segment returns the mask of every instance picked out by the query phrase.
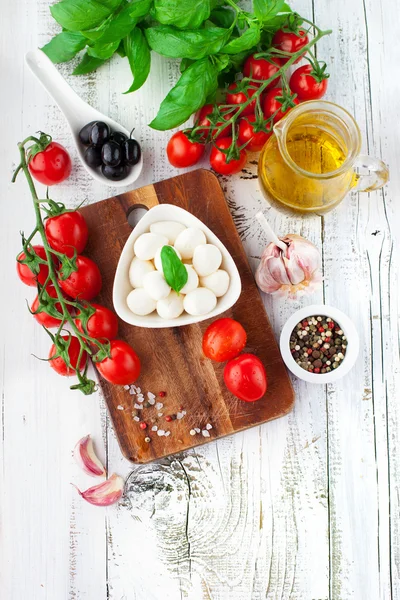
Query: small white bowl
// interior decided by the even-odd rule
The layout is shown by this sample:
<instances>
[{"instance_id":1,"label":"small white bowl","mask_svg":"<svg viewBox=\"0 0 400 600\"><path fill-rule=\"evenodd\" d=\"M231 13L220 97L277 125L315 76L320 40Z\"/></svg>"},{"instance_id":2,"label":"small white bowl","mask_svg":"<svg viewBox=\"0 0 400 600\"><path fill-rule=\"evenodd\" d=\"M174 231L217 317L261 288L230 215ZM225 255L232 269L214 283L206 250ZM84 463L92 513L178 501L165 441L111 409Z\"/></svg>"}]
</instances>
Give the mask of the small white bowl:
<instances>
[{"instance_id":1,"label":"small white bowl","mask_svg":"<svg viewBox=\"0 0 400 600\"><path fill-rule=\"evenodd\" d=\"M135 326L149 328L163 328L187 325L203 321L217 316L232 307L239 298L241 291L241 282L239 272L231 255L215 234L202 222L189 212L177 206L166 204L160 204L148 210L136 226L129 237L121 253L115 276L113 290L113 304L118 316L126 322ZM217 304L214 310L204 315L194 316L184 313L176 319L163 319L155 312L146 316L139 316L131 312L127 305L126 299L132 288L128 278L129 267L134 255L133 249L136 239L141 235L149 230L152 223L169 220L179 222L188 227L195 227L202 230L206 236L207 242L215 245L220 249L222 256L221 268L227 271L230 277L229 287L225 295L217 299Z\"/></svg>"},{"instance_id":2,"label":"small white bowl","mask_svg":"<svg viewBox=\"0 0 400 600\"><path fill-rule=\"evenodd\" d=\"M356 362L359 350L359 337L356 329L353 323L348 316L336 308L325 305L310 305L295 312L286 322L282 330L280 338L280 350L284 361L288 369L299 378L310 383L317 384L324 384L336 381L340 379L349 372ZM326 316L331 318L338 323L345 334L347 339L347 347L345 357L338 368L327 373L321 374L308 372L297 364L290 351L290 337L293 330L299 322L306 318L312 316Z\"/></svg>"}]
</instances>

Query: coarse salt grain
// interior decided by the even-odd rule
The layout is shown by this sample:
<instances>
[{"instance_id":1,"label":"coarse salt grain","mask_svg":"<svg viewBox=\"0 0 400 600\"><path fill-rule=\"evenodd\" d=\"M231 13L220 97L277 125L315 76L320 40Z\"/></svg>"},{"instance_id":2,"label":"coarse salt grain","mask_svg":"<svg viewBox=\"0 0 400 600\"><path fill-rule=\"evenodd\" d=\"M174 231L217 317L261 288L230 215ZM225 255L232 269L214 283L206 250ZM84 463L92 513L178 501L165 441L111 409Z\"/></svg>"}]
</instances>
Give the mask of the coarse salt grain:
<instances>
[{"instance_id":1,"label":"coarse salt grain","mask_svg":"<svg viewBox=\"0 0 400 600\"><path fill-rule=\"evenodd\" d=\"M138 403L143 403L144 401L144 397L142 396L137 396L136 400L137 400Z\"/></svg>"},{"instance_id":2,"label":"coarse salt grain","mask_svg":"<svg viewBox=\"0 0 400 600\"><path fill-rule=\"evenodd\" d=\"M135 402L134 407L134 408L138 410L142 410L143 408L143 406L139 404L136 404Z\"/></svg>"},{"instance_id":3,"label":"coarse salt grain","mask_svg":"<svg viewBox=\"0 0 400 600\"><path fill-rule=\"evenodd\" d=\"M157 426L153 426L152 429L152 431L157 431L158 429L158 427Z\"/></svg>"},{"instance_id":4,"label":"coarse salt grain","mask_svg":"<svg viewBox=\"0 0 400 600\"><path fill-rule=\"evenodd\" d=\"M130 387L129 393L130 395L134 395L136 394L135 390L134 390L131 388Z\"/></svg>"},{"instance_id":5,"label":"coarse salt grain","mask_svg":"<svg viewBox=\"0 0 400 600\"><path fill-rule=\"evenodd\" d=\"M118 405L117 408L119 410L124 410L124 407L122 405Z\"/></svg>"},{"instance_id":6,"label":"coarse salt grain","mask_svg":"<svg viewBox=\"0 0 400 600\"><path fill-rule=\"evenodd\" d=\"M139 395L141 392L141 388L139 387L133 386L136 390L136 391Z\"/></svg>"},{"instance_id":7,"label":"coarse salt grain","mask_svg":"<svg viewBox=\"0 0 400 600\"><path fill-rule=\"evenodd\" d=\"M212 425L209 423L207 423L205 428L207 429L205 430L210 430L212 429Z\"/></svg>"},{"instance_id":8,"label":"coarse salt grain","mask_svg":"<svg viewBox=\"0 0 400 600\"><path fill-rule=\"evenodd\" d=\"M133 419L135 422L139 422L140 420L141 419L137 416L134 416Z\"/></svg>"},{"instance_id":9,"label":"coarse salt grain","mask_svg":"<svg viewBox=\"0 0 400 600\"><path fill-rule=\"evenodd\" d=\"M163 415L163 413L159 412L158 415L158 417L162 417Z\"/></svg>"},{"instance_id":10,"label":"coarse salt grain","mask_svg":"<svg viewBox=\"0 0 400 600\"><path fill-rule=\"evenodd\" d=\"M194 428L195 432L196 433L200 433L201 429L200 431L200 428L196 428L198 427Z\"/></svg>"},{"instance_id":11,"label":"coarse salt grain","mask_svg":"<svg viewBox=\"0 0 400 600\"><path fill-rule=\"evenodd\" d=\"M176 418L179 420L183 418L185 414L186 413L180 412L179 411L176 415Z\"/></svg>"},{"instance_id":12,"label":"coarse salt grain","mask_svg":"<svg viewBox=\"0 0 400 600\"><path fill-rule=\"evenodd\" d=\"M210 437L210 434L208 430L203 430L202 433L203 437Z\"/></svg>"},{"instance_id":13,"label":"coarse salt grain","mask_svg":"<svg viewBox=\"0 0 400 600\"><path fill-rule=\"evenodd\" d=\"M190 433L191 436L194 436L196 433L197 432L193 429L191 429L189 433Z\"/></svg>"},{"instance_id":14,"label":"coarse salt grain","mask_svg":"<svg viewBox=\"0 0 400 600\"><path fill-rule=\"evenodd\" d=\"M151 392L147 392L147 395L148 399L155 399L156 396Z\"/></svg>"},{"instance_id":15,"label":"coarse salt grain","mask_svg":"<svg viewBox=\"0 0 400 600\"><path fill-rule=\"evenodd\" d=\"M150 405L154 405L155 403L155 399L153 398L148 398L148 401Z\"/></svg>"},{"instance_id":16,"label":"coarse salt grain","mask_svg":"<svg viewBox=\"0 0 400 600\"><path fill-rule=\"evenodd\" d=\"M170 431L166 431L165 433L165 437L167 437L172 433Z\"/></svg>"},{"instance_id":17,"label":"coarse salt grain","mask_svg":"<svg viewBox=\"0 0 400 600\"><path fill-rule=\"evenodd\" d=\"M125 385L124 388L125 390L129 390L130 388L130 386L129 385Z\"/></svg>"},{"instance_id":18,"label":"coarse salt grain","mask_svg":"<svg viewBox=\"0 0 400 600\"><path fill-rule=\"evenodd\" d=\"M157 410L161 410L163 407L164 406L163 403L157 402L155 406Z\"/></svg>"},{"instance_id":19,"label":"coarse salt grain","mask_svg":"<svg viewBox=\"0 0 400 600\"><path fill-rule=\"evenodd\" d=\"M165 435L165 431L161 429L160 428L157 432L157 435L161 437Z\"/></svg>"}]
</instances>

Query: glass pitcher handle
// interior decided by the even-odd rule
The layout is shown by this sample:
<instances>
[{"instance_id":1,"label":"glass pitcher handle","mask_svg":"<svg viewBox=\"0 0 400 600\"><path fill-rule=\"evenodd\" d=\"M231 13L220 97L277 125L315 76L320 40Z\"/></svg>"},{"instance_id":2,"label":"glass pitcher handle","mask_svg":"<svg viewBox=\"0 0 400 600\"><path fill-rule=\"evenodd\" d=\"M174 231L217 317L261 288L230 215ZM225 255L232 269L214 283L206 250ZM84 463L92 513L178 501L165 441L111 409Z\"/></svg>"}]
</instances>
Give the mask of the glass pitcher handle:
<instances>
[{"instance_id":1,"label":"glass pitcher handle","mask_svg":"<svg viewBox=\"0 0 400 600\"><path fill-rule=\"evenodd\" d=\"M389 181L389 171L387 165L382 161L380 159L372 158L366 155L360 155L356 160L354 164L354 168L368 169L369 173L367 174L356 174L355 179L355 184L352 191L367 192L379 189Z\"/></svg>"}]
</instances>

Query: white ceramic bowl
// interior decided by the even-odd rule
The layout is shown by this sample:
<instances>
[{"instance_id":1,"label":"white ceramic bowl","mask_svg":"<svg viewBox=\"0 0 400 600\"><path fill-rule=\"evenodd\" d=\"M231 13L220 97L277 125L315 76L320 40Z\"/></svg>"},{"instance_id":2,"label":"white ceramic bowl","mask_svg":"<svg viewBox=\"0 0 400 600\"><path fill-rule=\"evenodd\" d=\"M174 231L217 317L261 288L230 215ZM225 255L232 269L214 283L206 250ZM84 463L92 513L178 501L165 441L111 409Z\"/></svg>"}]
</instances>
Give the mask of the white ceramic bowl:
<instances>
[{"instance_id":1,"label":"white ceramic bowl","mask_svg":"<svg viewBox=\"0 0 400 600\"><path fill-rule=\"evenodd\" d=\"M283 328L280 337L280 350L284 361L288 369L299 378L310 383L320 384L324 384L336 381L340 379L349 372L356 362L359 350L359 337L356 329L350 318L341 311L336 308L325 305L310 305L297 311L288 319ZM321 374L308 372L297 364L290 351L290 337L293 330L299 322L308 317L321 315L329 317L338 323L346 336L348 344L346 353L343 360L338 368L327 373Z\"/></svg>"},{"instance_id":2,"label":"white ceramic bowl","mask_svg":"<svg viewBox=\"0 0 400 600\"><path fill-rule=\"evenodd\" d=\"M118 316L126 322L135 326L149 328L163 328L187 325L203 321L217 316L232 307L239 298L241 291L241 282L238 270L231 255L215 234L202 222L190 213L179 207L167 204L160 204L148 210L136 226L129 237L122 251L115 275L113 290L113 299L114 307ZM225 295L217 299L217 304L214 310L204 315L194 316L184 312L181 316L175 319L163 319L155 312L146 316L138 316L131 312L127 305L126 299L132 287L129 281L128 273L130 264L134 256L133 249L135 241L139 236L148 231L152 223L169 220L179 222L188 227L195 227L201 229L206 236L207 242L215 245L220 249L222 256L221 268L227 271L230 277L229 287Z\"/></svg>"}]
</instances>

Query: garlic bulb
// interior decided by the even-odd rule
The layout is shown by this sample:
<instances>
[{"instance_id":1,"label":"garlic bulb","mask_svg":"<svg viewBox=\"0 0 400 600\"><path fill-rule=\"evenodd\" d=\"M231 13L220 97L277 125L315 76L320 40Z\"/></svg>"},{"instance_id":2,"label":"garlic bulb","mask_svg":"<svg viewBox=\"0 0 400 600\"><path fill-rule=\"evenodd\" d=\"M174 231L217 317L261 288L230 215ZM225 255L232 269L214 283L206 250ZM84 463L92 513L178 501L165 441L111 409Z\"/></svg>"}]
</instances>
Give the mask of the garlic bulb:
<instances>
[{"instance_id":1,"label":"garlic bulb","mask_svg":"<svg viewBox=\"0 0 400 600\"><path fill-rule=\"evenodd\" d=\"M276 293L288 296L292 298L315 291L322 281L321 264L321 256L316 246L301 236L294 234L290 234L280 239L287 246L284 251L272 242L265 248L255 275L256 281L261 290L267 293Z\"/></svg>"}]
</instances>

